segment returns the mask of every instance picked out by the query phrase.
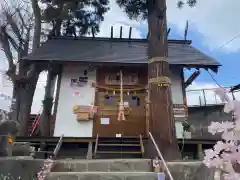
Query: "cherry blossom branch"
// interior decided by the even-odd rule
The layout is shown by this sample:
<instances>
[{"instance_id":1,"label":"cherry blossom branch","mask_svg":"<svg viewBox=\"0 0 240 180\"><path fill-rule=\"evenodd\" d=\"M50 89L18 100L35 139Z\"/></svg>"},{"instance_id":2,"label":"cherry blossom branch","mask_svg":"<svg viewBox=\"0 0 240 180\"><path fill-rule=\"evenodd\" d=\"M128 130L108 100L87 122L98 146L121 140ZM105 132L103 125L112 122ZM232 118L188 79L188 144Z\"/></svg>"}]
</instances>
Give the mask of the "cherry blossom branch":
<instances>
[{"instance_id":1,"label":"cherry blossom branch","mask_svg":"<svg viewBox=\"0 0 240 180\"><path fill-rule=\"evenodd\" d=\"M213 149L209 149L205 150L205 156L203 162L207 167L211 168L213 167L217 169L215 175L215 180L221 179L220 175L226 180L240 180L240 173L235 171L234 165L240 164L240 143L239 145L240 139L240 102L236 100L230 100L227 94L227 90L222 88L216 89L216 94L220 97L222 101L226 103L224 107L224 112L229 113L234 113L235 117L234 121L221 122L212 122L210 126L208 127L208 131L212 134L221 133L223 141L219 141L214 145Z\"/></svg>"}]
</instances>

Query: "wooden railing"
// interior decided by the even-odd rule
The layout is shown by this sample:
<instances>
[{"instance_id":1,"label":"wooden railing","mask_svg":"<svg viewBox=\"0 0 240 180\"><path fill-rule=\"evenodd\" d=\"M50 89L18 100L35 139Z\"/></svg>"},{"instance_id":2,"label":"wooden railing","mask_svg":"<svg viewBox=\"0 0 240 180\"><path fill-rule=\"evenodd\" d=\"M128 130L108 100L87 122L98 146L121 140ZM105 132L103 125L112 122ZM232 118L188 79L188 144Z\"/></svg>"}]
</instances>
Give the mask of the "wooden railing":
<instances>
[{"instance_id":1,"label":"wooden railing","mask_svg":"<svg viewBox=\"0 0 240 180\"><path fill-rule=\"evenodd\" d=\"M212 88L210 89L198 89L186 90L187 103L188 107L202 106L217 105L225 104L227 102L224 102L217 96L215 92L216 88ZM233 99L240 100L240 93L239 91L237 92L231 92L227 93L230 99ZM228 89L230 88L225 88Z\"/></svg>"},{"instance_id":2,"label":"wooden railing","mask_svg":"<svg viewBox=\"0 0 240 180\"><path fill-rule=\"evenodd\" d=\"M142 135L140 133L140 141L141 149L142 157L144 157L144 153L145 149L144 151L144 146L142 138Z\"/></svg>"},{"instance_id":3,"label":"wooden railing","mask_svg":"<svg viewBox=\"0 0 240 180\"><path fill-rule=\"evenodd\" d=\"M156 143L156 142L153 137L150 131L149 134L151 140L153 144L154 145L159 157L160 157L161 162L162 160L162 164L163 164L168 176L169 176L169 178L170 180L174 180L168 167L166 162L163 157L163 156Z\"/></svg>"}]
</instances>

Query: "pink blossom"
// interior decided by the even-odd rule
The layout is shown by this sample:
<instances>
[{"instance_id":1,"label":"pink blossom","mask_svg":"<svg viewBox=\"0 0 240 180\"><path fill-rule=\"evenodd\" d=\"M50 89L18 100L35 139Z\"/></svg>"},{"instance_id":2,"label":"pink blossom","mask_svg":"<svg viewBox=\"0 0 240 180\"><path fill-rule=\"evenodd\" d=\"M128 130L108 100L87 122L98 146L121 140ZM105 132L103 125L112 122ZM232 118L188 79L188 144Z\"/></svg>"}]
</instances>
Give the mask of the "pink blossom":
<instances>
[{"instance_id":1,"label":"pink blossom","mask_svg":"<svg viewBox=\"0 0 240 180\"><path fill-rule=\"evenodd\" d=\"M233 131L225 131L222 135L222 139L223 139L227 141L236 140L236 137L233 135L235 135Z\"/></svg>"},{"instance_id":2,"label":"pink blossom","mask_svg":"<svg viewBox=\"0 0 240 180\"><path fill-rule=\"evenodd\" d=\"M225 105L224 110L227 114L233 112L235 116L234 122L212 122L208 129L211 134L222 133L222 137L226 142L219 141L215 144L213 149L205 150L205 156L203 162L207 167L214 167L218 169L218 170L222 170L223 178L226 180L240 180L240 174L236 172L233 167L233 164L240 163L240 147L239 143L240 139L240 102L235 100L230 101L227 95L227 90L223 89L224 88L220 88L215 91L220 97L222 101L228 101Z\"/></svg>"},{"instance_id":3,"label":"pink blossom","mask_svg":"<svg viewBox=\"0 0 240 180\"><path fill-rule=\"evenodd\" d=\"M234 123L232 122L226 122L222 123L216 122L212 122L208 128L209 133L213 134L213 135L217 133L227 132L228 130L233 128L234 127Z\"/></svg>"},{"instance_id":4,"label":"pink blossom","mask_svg":"<svg viewBox=\"0 0 240 180\"><path fill-rule=\"evenodd\" d=\"M229 97L227 95L228 91L224 88L217 88L215 91L215 92L220 98L222 102L228 101L227 102L229 101Z\"/></svg>"},{"instance_id":5,"label":"pink blossom","mask_svg":"<svg viewBox=\"0 0 240 180\"><path fill-rule=\"evenodd\" d=\"M51 170L55 163L55 162L52 158L52 157L49 158L44 161L43 167L42 167L40 172L37 173L37 176L38 180L43 180L47 177L46 176Z\"/></svg>"}]
</instances>

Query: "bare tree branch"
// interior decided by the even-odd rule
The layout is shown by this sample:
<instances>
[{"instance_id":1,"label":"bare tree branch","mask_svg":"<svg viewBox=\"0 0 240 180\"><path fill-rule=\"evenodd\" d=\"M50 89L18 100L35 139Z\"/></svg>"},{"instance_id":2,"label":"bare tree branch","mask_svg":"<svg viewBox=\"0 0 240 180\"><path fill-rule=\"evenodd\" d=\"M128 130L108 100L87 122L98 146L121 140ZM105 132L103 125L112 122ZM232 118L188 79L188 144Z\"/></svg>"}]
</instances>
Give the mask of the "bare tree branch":
<instances>
[{"instance_id":1,"label":"bare tree branch","mask_svg":"<svg viewBox=\"0 0 240 180\"><path fill-rule=\"evenodd\" d=\"M10 36L6 31L5 34L11 44L16 51L21 51L21 47L17 44L16 40Z\"/></svg>"},{"instance_id":2,"label":"bare tree branch","mask_svg":"<svg viewBox=\"0 0 240 180\"><path fill-rule=\"evenodd\" d=\"M32 6L34 17L34 29L33 42L32 51L35 51L40 45L41 28L41 11L38 4L38 0L31 0L32 2Z\"/></svg>"},{"instance_id":3,"label":"bare tree branch","mask_svg":"<svg viewBox=\"0 0 240 180\"><path fill-rule=\"evenodd\" d=\"M21 79L26 80L33 74L32 72L37 69L34 67L29 67L28 72L21 72L21 67L17 76L16 71L16 65L14 64L13 49L18 53L17 61L20 62L19 59L24 56L28 54L30 46L31 46L35 49L39 47L41 27L41 18L40 9L38 5L38 0L29 0L29 3L24 2L21 0L7 0L9 1L4 0L4 2L0 2L0 43L8 61L9 67L7 73L13 81ZM31 39L31 33L33 29L33 24L35 25L34 29L33 44L30 43ZM23 62L19 64L24 64ZM32 6L30 6L31 4L32 1ZM30 10L33 8L33 11Z\"/></svg>"},{"instance_id":4,"label":"bare tree branch","mask_svg":"<svg viewBox=\"0 0 240 180\"><path fill-rule=\"evenodd\" d=\"M13 32L16 36L18 40L18 41L22 41L22 36L16 23L17 22L13 20L13 15L9 14L11 13L5 12L6 19L11 28Z\"/></svg>"},{"instance_id":5,"label":"bare tree branch","mask_svg":"<svg viewBox=\"0 0 240 180\"><path fill-rule=\"evenodd\" d=\"M3 50L8 61L9 67L10 70L12 68L14 63L13 60L13 56L11 51L10 44L8 40L8 37L6 33L6 27L4 26L3 25L0 29L0 40L2 47Z\"/></svg>"}]
</instances>

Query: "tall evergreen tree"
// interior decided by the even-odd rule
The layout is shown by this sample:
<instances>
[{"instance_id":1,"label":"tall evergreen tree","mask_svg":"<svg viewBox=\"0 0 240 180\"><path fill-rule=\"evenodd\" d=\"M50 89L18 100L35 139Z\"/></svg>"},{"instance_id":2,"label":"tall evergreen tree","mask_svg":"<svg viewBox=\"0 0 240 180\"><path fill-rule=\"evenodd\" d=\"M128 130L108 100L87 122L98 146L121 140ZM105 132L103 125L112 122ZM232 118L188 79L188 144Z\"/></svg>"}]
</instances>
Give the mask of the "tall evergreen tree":
<instances>
[{"instance_id":1,"label":"tall evergreen tree","mask_svg":"<svg viewBox=\"0 0 240 180\"><path fill-rule=\"evenodd\" d=\"M69 36L73 35L76 36L80 36L91 33L95 34L99 32L99 27L100 23L104 20L104 14L108 11L108 7L109 1L107 0L99 0L101 1L93 0L86 0L82 1L78 0L40 0L47 6L43 11L43 19L47 22L51 24L53 28L52 27L51 35L55 35L57 36L64 35Z\"/></svg>"},{"instance_id":2,"label":"tall evergreen tree","mask_svg":"<svg viewBox=\"0 0 240 180\"><path fill-rule=\"evenodd\" d=\"M165 159L174 159L179 158L180 154L178 151L178 147L175 132L175 125L173 115L172 101L171 94L171 81L169 76L170 74L168 59L167 25L166 12L167 8L166 4L166 0L121 0L117 0L118 5L123 8L126 13L130 19L143 20L148 20L148 59L149 57L148 65L149 91L149 110L150 114L149 125L149 130L152 134L157 144L164 155ZM196 0L187 0L187 4L192 7L196 4ZM179 1L177 5L180 9L184 5L184 1ZM148 152L155 157L156 152Z\"/></svg>"}]
</instances>

